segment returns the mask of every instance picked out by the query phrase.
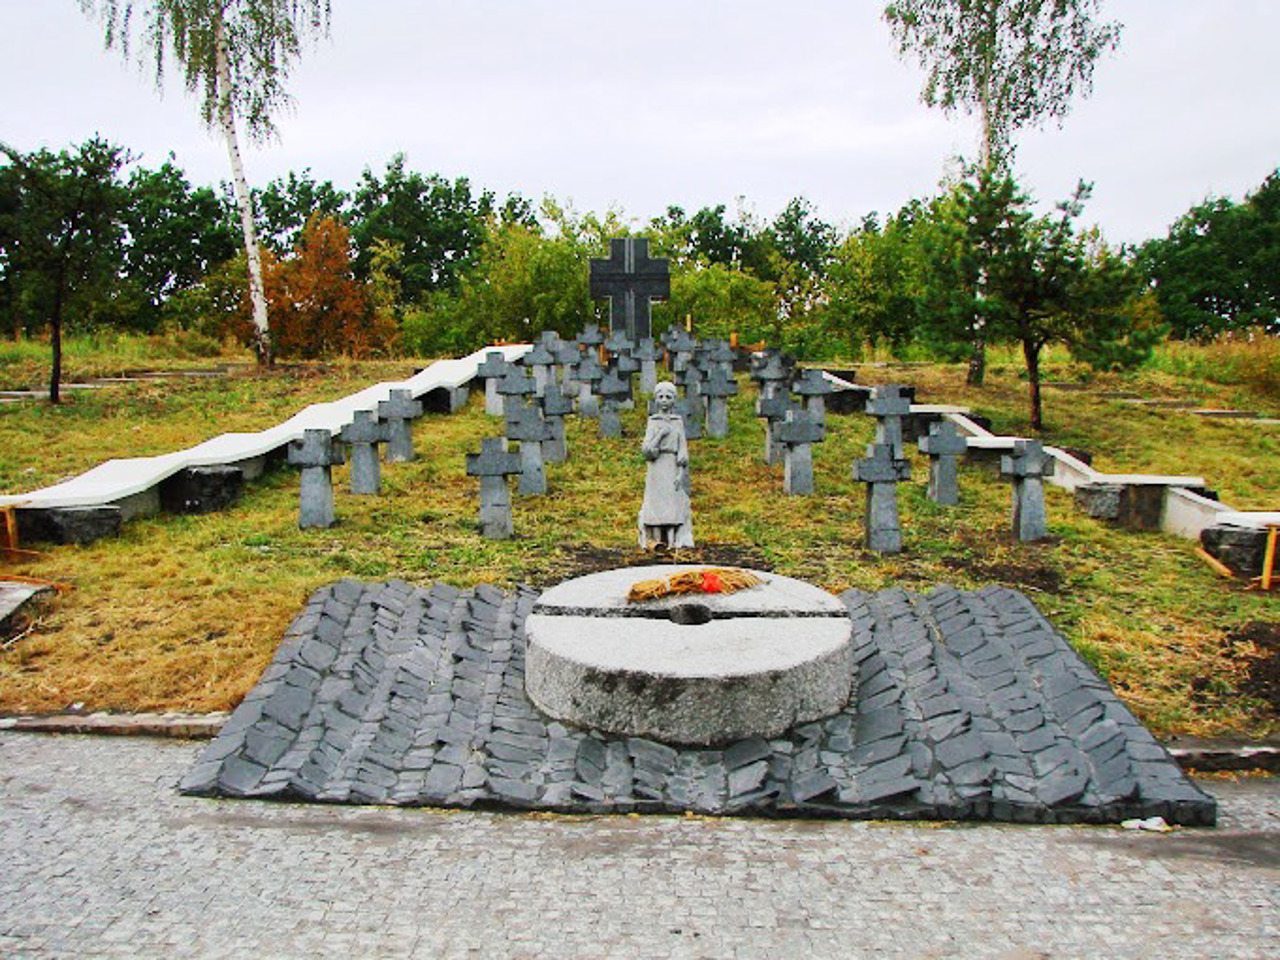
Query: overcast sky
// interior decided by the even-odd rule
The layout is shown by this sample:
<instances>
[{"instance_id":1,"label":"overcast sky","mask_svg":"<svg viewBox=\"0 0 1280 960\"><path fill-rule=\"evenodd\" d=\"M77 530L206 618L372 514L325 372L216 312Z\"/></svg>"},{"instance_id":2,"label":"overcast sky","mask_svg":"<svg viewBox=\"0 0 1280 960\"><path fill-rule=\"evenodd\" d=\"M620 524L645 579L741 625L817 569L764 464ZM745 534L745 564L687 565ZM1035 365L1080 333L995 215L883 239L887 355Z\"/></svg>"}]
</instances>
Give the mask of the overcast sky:
<instances>
[{"instance_id":1,"label":"overcast sky","mask_svg":"<svg viewBox=\"0 0 1280 960\"><path fill-rule=\"evenodd\" d=\"M870 211L893 212L911 197L932 195L952 156L976 154L976 124L964 115L949 118L920 104L921 69L897 60L876 0L656 0L617 4L578 0L334 0L331 36L306 52L289 82L295 107L279 119L280 140L245 152L250 183L261 185L293 168L350 188L366 165L380 171L393 153L404 152L412 169L469 178L476 187L572 202L576 210L603 212L611 206L640 222L676 203L689 211L742 197L758 216L770 219L795 195L808 197L825 220L848 226ZM1020 133L1017 167L1024 182L1045 205L1066 196L1080 177L1096 184L1085 220L1099 223L1113 243L1163 235L1172 220L1209 194L1240 198L1280 164L1280 3L1275 0L1109 0L1104 14L1125 24L1121 47L1097 66L1092 98L1077 100L1063 127ZM77 0L0 0L0 138L23 150L64 147L97 133L142 155L142 164L156 168L171 150L193 182L214 184L229 177L225 149L201 126L195 101L172 82L160 96L151 74L102 49L102 27L81 14Z\"/></svg>"}]
</instances>

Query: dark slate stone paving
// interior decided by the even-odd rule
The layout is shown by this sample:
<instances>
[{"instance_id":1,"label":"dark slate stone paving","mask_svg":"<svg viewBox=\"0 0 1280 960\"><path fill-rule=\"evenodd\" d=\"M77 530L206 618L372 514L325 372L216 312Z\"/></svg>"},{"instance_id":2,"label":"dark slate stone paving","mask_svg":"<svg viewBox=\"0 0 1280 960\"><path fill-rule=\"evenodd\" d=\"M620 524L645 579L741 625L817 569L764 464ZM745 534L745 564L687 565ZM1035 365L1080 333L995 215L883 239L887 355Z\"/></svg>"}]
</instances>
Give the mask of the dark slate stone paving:
<instances>
[{"instance_id":1,"label":"dark slate stone paving","mask_svg":"<svg viewBox=\"0 0 1280 960\"><path fill-rule=\"evenodd\" d=\"M375 585L343 581L317 591L291 626L263 677L181 783L189 794L396 805L483 806L575 812L670 812L890 819L977 819L1034 823L1103 822L1160 815L1173 824L1212 825L1217 803L1195 785L1023 594L1011 589L849 592L841 596L854 622L856 696L846 711L771 740L746 739L720 749L686 748L574 729L541 716L523 695L524 622L538 594L525 586L508 593L486 584L466 591L440 584L425 590L397 580Z\"/></svg>"}]
</instances>

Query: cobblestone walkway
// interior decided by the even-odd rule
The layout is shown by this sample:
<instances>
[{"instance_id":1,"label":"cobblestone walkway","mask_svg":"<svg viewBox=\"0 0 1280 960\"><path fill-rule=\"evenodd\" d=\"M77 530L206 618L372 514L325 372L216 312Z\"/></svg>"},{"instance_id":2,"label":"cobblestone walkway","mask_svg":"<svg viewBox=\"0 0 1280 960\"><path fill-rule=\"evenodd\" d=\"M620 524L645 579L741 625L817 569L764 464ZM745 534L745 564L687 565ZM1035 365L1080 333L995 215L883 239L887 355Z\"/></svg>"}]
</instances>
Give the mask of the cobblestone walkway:
<instances>
[{"instance_id":1,"label":"cobblestone walkway","mask_svg":"<svg viewBox=\"0 0 1280 960\"><path fill-rule=\"evenodd\" d=\"M202 747L197 743L0 732L0 956L257 957L862 957L1274 957L1280 954L1280 780L1213 782L1221 826L1159 835L1089 827L962 826L661 817L572 817L212 800L180 796L175 787Z\"/></svg>"}]
</instances>

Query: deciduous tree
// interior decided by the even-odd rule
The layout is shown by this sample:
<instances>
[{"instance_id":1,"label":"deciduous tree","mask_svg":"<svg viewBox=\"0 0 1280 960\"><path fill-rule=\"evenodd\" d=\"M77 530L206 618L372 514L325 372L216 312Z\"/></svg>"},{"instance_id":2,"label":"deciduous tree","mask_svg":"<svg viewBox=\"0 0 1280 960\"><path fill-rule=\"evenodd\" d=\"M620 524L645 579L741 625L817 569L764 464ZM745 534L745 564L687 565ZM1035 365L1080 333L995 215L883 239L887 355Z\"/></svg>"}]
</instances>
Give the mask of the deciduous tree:
<instances>
[{"instance_id":1,"label":"deciduous tree","mask_svg":"<svg viewBox=\"0 0 1280 960\"><path fill-rule=\"evenodd\" d=\"M1194 206L1174 223L1166 237L1147 241L1138 251L1137 261L1153 287L1163 313L1171 325L1173 335L1181 339L1210 339L1222 333L1256 326L1280 334L1280 170L1276 170L1240 204L1225 198L1212 198Z\"/></svg>"},{"instance_id":2,"label":"deciduous tree","mask_svg":"<svg viewBox=\"0 0 1280 960\"><path fill-rule=\"evenodd\" d=\"M271 355L268 314L252 205L238 143L237 117L244 123L251 139L264 140L274 132L273 116L288 99L284 82L299 56L304 36L328 33L329 0L78 0L85 13L103 19L107 48L118 47L127 58L136 39L146 47L141 57L154 63L158 85L162 81L165 65L170 58L179 62L188 91L198 94L203 121L222 132L228 150L244 239L257 354L261 362L270 363Z\"/></svg>"},{"instance_id":3,"label":"deciduous tree","mask_svg":"<svg viewBox=\"0 0 1280 960\"><path fill-rule=\"evenodd\" d=\"M980 126L979 165L1005 161L1015 130L1066 116L1075 93L1089 93L1096 59L1119 43L1121 24L1098 22L1101 0L896 0L885 5L883 16L890 26L900 55L915 57L927 72L921 98L928 105L978 114Z\"/></svg>"},{"instance_id":4,"label":"deciduous tree","mask_svg":"<svg viewBox=\"0 0 1280 960\"><path fill-rule=\"evenodd\" d=\"M171 155L158 170L135 169L127 182L127 198L120 213L126 235L123 265L124 280L137 292L135 314L127 319L129 327L152 331L160 325L163 305L175 294L197 283L215 266L233 258L237 249L235 223L224 200L208 187L192 188Z\"/></svg>"},{"instance_id":5,"label":"deciduous tree","mask_svg":"<svg viewBox=\"0 0 1280 960\"><path fill-rule=\"evenodd\" d=\"M474 198L469 181L461 177L452 183L437 175L426 176L407 169L405 156L398 154L391 159L381 177L366 168L353 195L353 235L358 248L357 269L361 277L368 274L374 241L383 240L399 244L402 249L399 280L404 298L413 303L430 291L451 288L475 262L485 235L485 215L491 210L492 196L486 193Z\"/></svg>"},{"instance_id":6,"label":"deciduous tree","mask_svg":"<svg viewBox=\"0 0 1280 960\"><path fill-rule=\"evenodd\" d=\"M0 285L10 308L12 329L19 330L33 317L36 323L48 322L51 342L50 403L59 404L62 366L62 332L69 309L86 309L92 294L110 285L119 271L121 230L118 215L125 196L117 175L130 158L123 149L94 138L74 150L54 154L44 149L26 155L4 143L0 149L10 162L0 169Z\"/></svg>"},{"instance_id":7,"label":"deciduous tree","mask_svg":"<svg viewBox=\"0 0 1280 960\"><path fill-rule=\"evenodd\" d=\"M979 167L1007 170L1015 130L1065 116L1076 92L1089 93L1095 61L1119 43L1120 24L1096 22L1101 0L896 0L885 5L883 16L890 25L901 56L915 57L927 72L921 98L927 105L979 114ZM985 373L985 344L982 313L974 313L968 383L981 384ZM980 296L984 278L978 278Z\"/></svg>"}]
</instances>

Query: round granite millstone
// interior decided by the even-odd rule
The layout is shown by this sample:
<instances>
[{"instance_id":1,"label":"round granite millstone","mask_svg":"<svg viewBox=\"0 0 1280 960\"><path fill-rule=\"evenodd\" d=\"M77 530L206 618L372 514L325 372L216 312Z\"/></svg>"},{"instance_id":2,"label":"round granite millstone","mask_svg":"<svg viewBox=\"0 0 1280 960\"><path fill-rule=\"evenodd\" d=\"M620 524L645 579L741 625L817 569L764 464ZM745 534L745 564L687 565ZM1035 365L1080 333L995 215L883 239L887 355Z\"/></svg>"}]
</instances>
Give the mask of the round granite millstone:
<instances>
[{"instance_id":1,"label":"round granite millstone","mask_svg":"<svg viewBox=\"0 0 1280 960\"><path fill-rule=\"evenodd\" d=\"M843 604L835 597L802 581L754 570L762 585L730 594L694 594L628 604L628 591L637 581L665 578L697 566L626 567L567 581L542 594L526 621L527 651L525 684L529 699L543 712L559 720L615 734L650 738L670 743L712 745L752 736L775 737L798 723L817 720L842 710L852 694L851 621Z\"/></svg>"}]
</instances>

